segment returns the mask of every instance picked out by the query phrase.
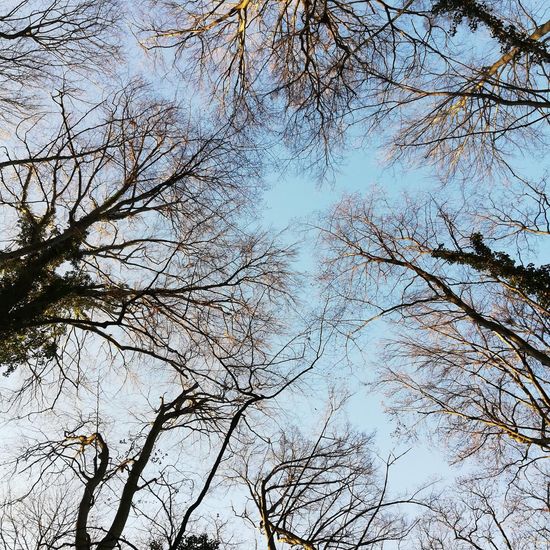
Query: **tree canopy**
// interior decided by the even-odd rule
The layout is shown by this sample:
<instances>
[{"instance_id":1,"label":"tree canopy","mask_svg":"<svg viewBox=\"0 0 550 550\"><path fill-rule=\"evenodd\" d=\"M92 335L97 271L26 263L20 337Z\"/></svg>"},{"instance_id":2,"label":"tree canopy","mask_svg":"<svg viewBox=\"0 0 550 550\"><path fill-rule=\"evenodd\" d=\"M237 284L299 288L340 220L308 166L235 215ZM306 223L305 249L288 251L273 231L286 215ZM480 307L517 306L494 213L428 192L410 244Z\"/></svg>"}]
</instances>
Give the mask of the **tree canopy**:
<instances>
[{"instance_id":1,"label":"tree canopy","mask_svg":"<svg viewBox=\"0 0 550 550\"><path fill-rule=\"evenodd\" d=\"M550 55L547 45L550 23L545 5L534 2L502 2L405 0L392 3L382 1L288 0L273 2L258 0L207 2L199 0L170 0L155 2L164 10L143 27L143 46L171 50L182 68L189 62L199 64L198 78L205 83L208 91L221 100L221 106L249 124L264 124L278 129L294 151L313 151L314 162L329 161L351 126L357 125L364 131L386 129L389 151L438 163L440 175L462 166L471 174L475 167L483 174L495 165L507 165L509 153L518 145L533 152L543 144L549 106L547 69Z\"/></svg>"},{"instance_id":2,"label":"tree canopy","mask_svg":"<svg viewBox=\"0 0 550 550\"><path fill-rule=\"evenodd\" d=\"M276 0L150 0L139 8L118 0L9 0L0 7L0 116L3 122L0 152L0 404L3 444L0 450L0 544L7 550L229 550L254 547L269 550L346 550L400 548L443 550L548 549L550 418L550 261L545 243L550 233L550 203L546 186L550 19L546 4L535 0L398 0ZM346 195L306 225L277 233L262 220L264 194L274 166L306 167L303 180L334 169L352 148L367 145L393 160L398 179L405 180L418 165L434 180L406 189L403 180ZM418 479L420 472L400 470L410 447L429 442L458 470L458 479ZM396 437L376 433L375 417L353 402L381 395ZM302 250L313 240L314 269L304 265ZM380 439L400 450L379 452Z\"/></svg>"}]
</instances>

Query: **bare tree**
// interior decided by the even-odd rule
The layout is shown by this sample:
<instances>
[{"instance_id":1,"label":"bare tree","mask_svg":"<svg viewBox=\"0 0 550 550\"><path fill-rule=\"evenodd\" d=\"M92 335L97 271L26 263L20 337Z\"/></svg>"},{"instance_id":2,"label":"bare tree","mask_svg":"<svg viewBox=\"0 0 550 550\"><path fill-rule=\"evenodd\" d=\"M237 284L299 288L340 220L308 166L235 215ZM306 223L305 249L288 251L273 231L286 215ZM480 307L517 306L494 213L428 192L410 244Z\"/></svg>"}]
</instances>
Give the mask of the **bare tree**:
<instances>
[{"instance_id":1,"label":"bare tree","mask_svg":"<svg viewBox=\"0 0 550 550\"><path fill-rule=\"evenodd\" d=\"M152 539L157 548L184 549L198 510L219 482L220 465L233 461L235 442L249 432L248 426L258 424L269 410L269 403L315 366L325 343L323 335L310 331L305 335L299 335L285 345L279 344L275 326L273 334L251 341L252 351L245 357L214 357L207 345L203 349L189 345L186 349L186 364L175 368L161 359L133 360L122 378L120 361L108 366L100 349L95 349L97 365L89 358L79 383L61 391L55 386L41 390L55 395L57 401L51 411L30 412L28 403L19 406L20 416L12 420L12 426L21 429L25 435L22 441L3 452L2 517L2 535L14 549L25 548L47 549L73 547L83 550L93 548L141 548ZM89 381L94 375L97 381L95 390ZM54 495L63 495L56 508Z\"/></svg>"},{"instance_id":2,"label":"bare tree","mask_svg":"<svg viewBox=\"0 0 550 550\"><path fill-rule=\"evenodd\" d=\"M62 79L72 82L77 78L82 81L89 73L101 67L106 68L107 62L113 62L117 53L119 13L116 1L108 0L91 1L87 0L10 0L3 3L0 13L0 82L2 89L0 93L0 117L16 124L19 115L45 98L40 97L42 86L60 88Z\"/></svg>"},{"instance_id":3,"label":"bare tree","mask_svg":"<svg viewBox=\"0 0 550 550\"><path fill-rule=\"evenodd\" d=\"M548 428L549 414L548 341L548 267L523 263L512 258L513 248L498 250L502 246L518 243L525 253L527 240L533 246L533 228L541 224L542 214L531 215L544 205L544 192L522 184L523 201L517 200L514 214L501 216L496 199L482 210L476 201L470 211L467 202L455 210L433 199L424 202L405 201L397 208L382 198L361 202L356 196L342 202L333 213L326 231L330 254L326 275L337 294L349 301L349 333L355 331L370 321L384 316L391 326L400 327L385 353L386 365L381 371L381 381L389 387L392 398L389 407L400 424L405 426L408 413L412 426L424 418L445 443L453 462L473 457L483 458L485 475L518 472L531 477L528 486L543 503L547 499L548 473L545 461L550 443ZM505 195L501 201L509 202L511 196ZM520 228L515 219L522 219L524 223Z\"/></svg>"},{"instance_id":4,"label":"bare tree","mask_svg":"<svg viewBox=\"0 0 550 550\"><path fill-rule=\"evenodd\" d=\"M49 385L33 370L33 384L40 387L42 399L53 399L51 410L33 411L37 399L23 399L29 392L15 384L17 403L11 406L15 426L22 427L27 435L20 447L10 447L4 467L4 537L13 542L13 547L46 548L141 548L152 536L165 548L177 550L187 538L192 517L216 485L220 465L232 460L234 440L247 431L242 421L246 416L250 422L262 417L268 401L276 397L311 368L320 356L325 337L310 331L281 346L277 339L282 336L279 323L272 323L269 335L265 317L256 324L255 311L260 315L262 303L252 303L246 340L237 345L238 332L224 336L238 347L239 352L222 353L223 348L206 338L179 341L177 359L168 359L150 352L147 338L139 350L125 348L107 338L107 350L91 342L93 357L80 348L78 360L85 363L72 383L63 389L55 383ZM52 521L42 537L40 527L49 515L31 515L28 510L45 509L55 493L70 491L72 498L63 500L55 517L62 516L64 521ZM55 365L66 375L72 352L64 348ZM25 363L9 376L9 383L25 368ZM119 349L120 356L110 357L109 345ZM28 522L21 528L22 516L28 516ZM33 435L33 425L39 426L38 435ZM139 361L139 353L147 357L147 361ZM263 293L263 300L273 300Z\"/></svg>"},{"instance_id":5,"label":"bare tree","mask_svg":"<svg viewBox=\"0 0 550 550\"><path fill-rule=\"evenodd\" d=\"M143 46L173 50L187 78L190 64L198 68L198 77L242 123L249 125L267 120L285 134L292 149L319 150L323 159L331 158L350 125L360 123L369 129L392 120L397 123L392 141L398 151L421 150L422 157L430 157L452 171L459 159L485 170L499 160L505 161L511 148L544 142L549 103L547 85L549 53L545 42L550 29L547 12L542 6L518 1L495 3L410 0L394 3L368 1L352 2L309 0L218 2L214 4L198 0L163 0L152 3L162 9L153 13L151 23L144 26Z\"/></svg>"},{"instance_id":6,"label":"bare tree","mask_svg":"<svg viewBox=\"0 0 550 550\"><path fill-rule=\"evenodd\" d=\"M0 157L0 363L3 369L2 411L25 437L4 450L0 540L8 548L100 550L153 546L175 550L185 547L199 510L215 491L222 467L234 470L249 490L251 505L242 515L261 527L270 550L279 543L303 549L381 547L387 541L402 541L412 528L402 505L419 503L416 497L392 497L388 490L389 461L380 479L373 464L370 437L325 425L316 438L292 430L268 441L258 424L268 423L280 395L314 366L326 342L324 317L318 329L295 327L293 251L251 224L263 162L255 131L266 126L285 136L292 148L329 158L351 124L364 123L369 131L384 121L396 121L394 144L400 152L419 149L454 170L459 159L486 170L495 161L507 162L508 146L530 137L544 144L548 107L546 37L550 29L545 9L514 0L494 6L472 0L410 1L402 3L286 0L229 2L157 1L141 41L145 47L175 49L177 67L218 97L222 122L159 99L138 81L93 100L70 90L79 73L100 67L116 53L118 6L109 1L22 1L10 4L0 16L0 81L6 82L3 116L18 119ZM550 302L550 268L523 262L522 253L549 231L546 187L519 182L512 209L495 197L480 214L466 204L456 211L433 200L395 209L383 201L361 202L356 196L338 205L324 230L330 251L325 276L342 312L361 312L356 319L335 319L335 328L355 331L366 322L364 310L407 326L391 346L381 380L392 393L391 411L402 421L405 411L432 421L456 461L478 457L514 502L506 509L485 486L470 484L462 500L435 501L417 533L425 548L503 546L516 550L523 535L538 545L548 541L542 518L549 508L547 453L549 449L548 309ZM48 82L55 89L48 107L24 117L32 91ZM520 530L508 530L511 520L524 522Z\"/></svg>"},{"instance_id":7,"label":"bare tree","mask_svg":"<svg viewBox=\"0 0 550 550\"><path fill-rule=\"evenodd\" d=\"M3 502L0 511L0 542L5 550L18 550L32 548L56 548L57 543L64 534L72 530L74 523L73 513L75 509L70 506L76 504L65 491L52 491L47 499L34 499L28 502Z\"/></svg>"},{"instance_id":8,"label":"bare tree","mask_svg":"<svg viewBox=\"0 0 550 550\"><path fill-rule=\"evenodd\" d=\"M392 496L389 486L390 470L398 458L392 457L386 462L381 476L373 450L372 437L353 431L349 426L336 424L331 412L316 437L310 438L296 428L287 428L271 436L263 447L259 442L244 449L242 464L236 472L235 479L247 485L251 510L248 505L241 515L263 532L267 550L274 550L282 544L306 550L337 549L381 548L390 541L399 541L405 538L414 523L407 520L406 505L425 505L419 494L401 497Z\"/></svg>"},{"instance_id":9,"label":"bare tree","mask_svg":"<svg viewBox=\"0 0 550 550\"><path fill-rule=\"evenodd\" d=\"M457 488L453 487L453 498L443 499L431 505L431 509L418 525L418 541L416 547L425 550L492 550L499 549L514 550L524 548L543 549L548 547L550 534L547 527L547 510L542 510L536 506L527 506L520 500L513 498L508 491L497 491L492 483L468 482Z\"/></svg>"},{"instance_id":10,"label":"bare tree","mask_svg":"<svg viewBox=\"0 0 550 550\"><path fill-rule=\"evenodd\" d=\"M68 546L83 550L93 548L138 548L154 533L157 546L178 550L186 539L191 517L209 493L221 463L231 458L231 442L241 430L241 420L246 412L251 415L253 407L283 391L285 384L271 390L272 395L243 395L229 389L205 392L195 383L171 401L161 399L152 421L147 422L148 413L140 413L141 425L134 421L134 433L126 440L116 441L117 431L101 420L83 418L79 425L64 433L59 440L45 439L29 446L9 465L13 491L2 507L2 535L8 548L60 548ZM207 444L212 452L212 458L204 458L206 465L198 465L201 444ZM162 441L176 447L177 452L163 453L160 446ZM72 498L55 501L53 497L61 494L70 487ZM195 475L188 467L195 468L200 477L193 481ZM59 423L71 421L57 414ZM123 416L116 422L128 425ZM95 426L103 431L90 432Z\"/></svg>"},{"instance_id":11,"label":"bare tree","mask_svg":"<svg viewBox=\"0 0 550 550\"><path fill-rule=\"evenodd\" d=\"M254 341L261 341L266 327L275 323L272 313L261 308L271 295L284 297L289 271L285 263L293 252L278 247L265 236L248 234L239 229L237 219L252 189L244 181L256 170L247 149L231 139L227 132L189 127L175 107L150 99L141 87L127 89L83 115L72 114L69 97L59 97L60 125L52 139L36 147L30 133L22 129L20 146L1 163L1 200L5 221L4 248L0 253L2 268L2 362L9 373L22 363L30 364L33 379L42 378L52 364L57 364L65 378L78 379L78 359L73 360L70 370L60 355L66 350L73 356L87 334L99 338L126 357L141 353L165 360L177 368L186 368L188 351L196 345L227 361L236 361L254 351L250 331L253 318Z\"/></svg>"},{"instance_id":12,"label":"bare tree","mask_svg":"<svg viewBox=\"0 0 550 550\"><path fill-rule=\"evenodd\" d=\"M3 537L10 548L137 548L155 531L174 550L185 540L190 518L209 494L220 464L230 458L232 441L241 428L243 415L260 414L265 401L279 394L316 363L325 340L310 331L290 336L287 321L293 317L291 249L279 246L266 235L245 229L248 205L256 190L257 163L254 150L228 127L216 127L204 119L199 123L173 104L156 100L144 86L136 82L87 110L67 91L56 97L58 125L50 118L41 125L20 124L16 142L0 163L0 200L3 228L0 289L2 313L0 359L6 375L2 399L3 413L26 434L20 447L11 444L4 454L7 484L3 488ZM50 509L49 502L65 488L73 497ZM170 461L163 466L158 445L171 441Z\"/></svg>"}]
</instances>

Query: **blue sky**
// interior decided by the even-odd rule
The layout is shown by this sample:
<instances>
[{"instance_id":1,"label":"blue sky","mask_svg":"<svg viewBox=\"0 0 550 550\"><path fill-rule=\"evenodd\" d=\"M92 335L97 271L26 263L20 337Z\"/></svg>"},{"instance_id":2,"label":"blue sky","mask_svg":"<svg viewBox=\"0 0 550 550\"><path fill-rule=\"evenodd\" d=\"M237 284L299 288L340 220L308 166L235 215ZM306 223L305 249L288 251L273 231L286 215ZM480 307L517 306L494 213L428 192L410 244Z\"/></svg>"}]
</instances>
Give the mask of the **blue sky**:
<instances>
[{"instance_id":1,"label":"blue sky","mask_svg":"<svg viewBox=\"0 0 550 550\"><path fill-rule=\"evenodd\" d=\"M346 193L368 193L369 188L374 185L381 187L390 195L398 196L402 192L426 191L435 188L439 185L426 169L408 169L399 165L387 166L377 159L377 148L351 150L339 169L332 183L320 183L309 174L271 174L268 178L270 188L265 196L265 206L261 216L263 223L277 231L284 231L289 242L301 241L298 269L314 274L316 261L313 246L316 236L313 230L304 232L306 222L314 223L318 215L324 213ZM350 380L350 386L354 394L348 403L346 411L350 421L359 429L367 432L376 431L376 446L382 461L391 453L399 455L407 451L392 470L391 483L398 490L411 490L436 478L450 482L459 471L457 467L450 469L442 453L427 441L420 439L413 443L400 441L392 435L395 427L384 410L384 395L363 384L371 377L374 360L367 361L357 353L351 356L356 377ZM363 353L375 359L376 354L369 351L381 349L377 344L382 336L383 326L379 323L368 327L361 336L360 343Z\"/></svg>"}]
</instances>

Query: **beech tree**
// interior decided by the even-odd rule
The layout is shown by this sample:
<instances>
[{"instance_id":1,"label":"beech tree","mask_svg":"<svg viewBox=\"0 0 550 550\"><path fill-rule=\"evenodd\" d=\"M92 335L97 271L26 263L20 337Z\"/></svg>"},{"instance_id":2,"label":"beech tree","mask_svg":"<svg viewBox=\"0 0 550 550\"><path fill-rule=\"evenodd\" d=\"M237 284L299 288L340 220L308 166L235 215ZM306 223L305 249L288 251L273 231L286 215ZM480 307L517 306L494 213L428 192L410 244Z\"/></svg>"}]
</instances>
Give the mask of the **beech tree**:
<instances>
[{"instance_id":1,"label":"beech tree","mask_svg":"<svg viewBox=\"0 0 550 550\"><path fill-rule=\"evenodd\" d=\"M508 492L495 489L494 483L474 482L463 483L461 487L453 488L454 498L441 499L437 502L432 503L430 511L423 517L418 526L417 548L424 550L488 550L498 548L517 550L527 547L535 549L542 549L548 546L550 534L547 525L547 511L533 502L528 503L508 497Z\"/></svg>"},{"instance_id":2,"label":"beech tree","mask_svg":"<svg viewBox=\"0 0 550 550\"><path fill-rule=\"evenodd\" d=\"M0 254L3 269L2 304L3 362L9 372L19 364L34 359L37 366L55 361L73 336L81 331L97 335L117 349L144 353L167 360L175 366L186 363L171 342L180 339L198 344L205 336L216 351L226 357L245 353L250 307L268 293L285 293L284 282L289 273L284 264L292 252L277 247L262 235L246 235L239 231L234 220L250 191L241 180L254 173L254 163L247 159L247 151L223 132L202 130L177 123L180 115L175 107L148 98L144 88L131 86L83 115L73 115L64 93L58 99L60 125L51 139L34 148L31 134L25 130L22 143L0 164L6 244ZM271 318L257 310L258 336ZM179 323L178 335L168 328L171 323Z\"/></svg>"}]
</instances>

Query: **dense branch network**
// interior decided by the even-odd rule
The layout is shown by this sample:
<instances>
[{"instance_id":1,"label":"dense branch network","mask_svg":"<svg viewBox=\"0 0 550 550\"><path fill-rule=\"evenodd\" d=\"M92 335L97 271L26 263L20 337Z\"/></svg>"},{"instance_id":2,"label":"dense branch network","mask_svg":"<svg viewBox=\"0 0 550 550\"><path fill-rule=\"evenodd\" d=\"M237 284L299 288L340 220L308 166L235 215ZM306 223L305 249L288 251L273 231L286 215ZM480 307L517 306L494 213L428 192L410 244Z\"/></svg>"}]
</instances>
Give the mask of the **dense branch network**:
<instances>
[{"instance_id":1,"label":"dense branch network","mask_svg":"<svg viewBox=\"0 0 550 550\"><path fill-rule=\"evenodd\" d=\"M209 550L238 548L243 523L254 527L268 550L345 550L387 547L388 542L429 550L548 548L550 497L547 458L550 447L549 263L534 256L537 244L550 234L550 203L544 181L518 177L509 153L533 151L545 144L548 119L548 10L531 2L336 0L154 0L131 22L124 3L111 0L15 0L0 7L0 115L5 122L0 158L0 323L1 409L7 436L0 463L0 544L7 550ZM373 192L343 199L322 222L321 288L301 293L292 265L297 250L258 227L263 169L280 147L267 147L273 135L322 173L351 134L361 139L374 130L387 137L393 154L442 164L441 177L465 167L470 178L504 165L511 180L504 189L458 200L457 194L392 202ZM477 465L452 491L390 489L390 473L399 462L392 454L377 467L373 438L338 419L347 407L335 405L317 428L318 405L344 376L339 354L351 342L363 348L362 330L374 320L381 321L391 339L378 366L377 384L388 390L387 406L401 433L417 434L422 426L439 436L452 461ZM138 71L129 28L148 52L153 85L121 73ZM184 82L187 95L180 104L168 99ZM159 59L176 70L161 79ZM326 355L328 366L307 378Z\"/></svg>"},{"instance_id":2,"label":"dense branch network","mask_svg":"<svg viewBox=\"0 0 550 550\"><path fill-rule=\"evenodd\" d=\"M144 29L143 46L170 49L183 64L196 63L200 69L199 77L221 100L223 109L231 111L246 124L269 122L271 128L278 125L293 149L315 151L315 158L330 159L350 126L359 123L368 130L393 123L392 142L397 151L414 153L417 148L452 172L460 160L484 170L505 159L509 144L513 145L526 138L543 143L550 102L548 95L548 63L550 55L546 43L550 29L549 14L520 2L495 5L471 0L467 2L410 0L396 3L377 1L342 2L338 0L224 1L215 4L199 1L172 0L154 3L162 8Z\"/></svg>"}]
</instances>

